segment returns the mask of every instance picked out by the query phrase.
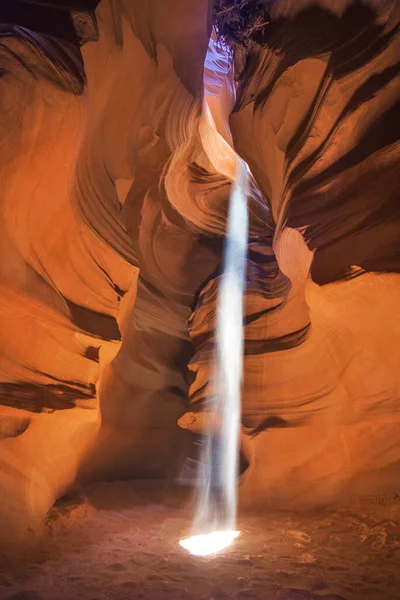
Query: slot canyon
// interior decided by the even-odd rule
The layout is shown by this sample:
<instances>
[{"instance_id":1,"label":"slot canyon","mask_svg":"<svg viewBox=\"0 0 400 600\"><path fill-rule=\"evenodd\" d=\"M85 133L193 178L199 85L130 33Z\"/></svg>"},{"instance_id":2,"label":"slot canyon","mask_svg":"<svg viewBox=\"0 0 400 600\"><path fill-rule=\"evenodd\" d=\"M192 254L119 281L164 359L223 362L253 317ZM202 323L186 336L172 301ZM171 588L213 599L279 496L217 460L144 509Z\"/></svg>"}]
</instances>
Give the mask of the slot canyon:
<instances>
[{"instance_id":1,"label":"slot canyon","mask_svg":"<svg viewBox=\"0 0 400 600\"><path fill-rule=\"evenodd\" d=\"M396 0L0 0L0 600L400 600L400 3ZM206 557L192 556L178 542L191 534L203 450L210 436L220 443L224 424L212 406L218 385L217 326L229 211L240 164L246 166L248 223L243 314L237 313L243 336L240 425L237 437L237 536L229 548ZM210 487L220 465L210 457ZM224 358L239 379L236 361Z\"/></svg>"}]
</instances>

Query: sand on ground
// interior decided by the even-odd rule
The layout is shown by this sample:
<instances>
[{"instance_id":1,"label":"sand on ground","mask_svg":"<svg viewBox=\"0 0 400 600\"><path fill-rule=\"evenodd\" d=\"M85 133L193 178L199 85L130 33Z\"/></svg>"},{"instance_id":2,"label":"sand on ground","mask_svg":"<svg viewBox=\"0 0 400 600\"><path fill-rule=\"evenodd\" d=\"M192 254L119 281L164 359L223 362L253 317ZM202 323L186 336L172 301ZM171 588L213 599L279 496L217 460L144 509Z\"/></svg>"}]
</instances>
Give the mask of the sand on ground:
<instances>
[{"instance_id":1,"label":"sand on ground","mask_svg":"<svg viewBox=\"0 0 400 600\"><path fill-rule=\"evenodd\" d=\"M240 516L238 524L241 534L233 546L215 557L200 558L189 555L177 542L190 533L193 506L186 492L172 493L159 484L136 482L95 483L59 502L48 513L44 535L39 542L16 557L3 555L0 564L0 600L101 600L105 599L182 600L223 600L228 599L251 600L394 600L400 598L400 500L399 496L366 497L341 508L310 513L270 513Z\"/></svg>"}]
</instances>

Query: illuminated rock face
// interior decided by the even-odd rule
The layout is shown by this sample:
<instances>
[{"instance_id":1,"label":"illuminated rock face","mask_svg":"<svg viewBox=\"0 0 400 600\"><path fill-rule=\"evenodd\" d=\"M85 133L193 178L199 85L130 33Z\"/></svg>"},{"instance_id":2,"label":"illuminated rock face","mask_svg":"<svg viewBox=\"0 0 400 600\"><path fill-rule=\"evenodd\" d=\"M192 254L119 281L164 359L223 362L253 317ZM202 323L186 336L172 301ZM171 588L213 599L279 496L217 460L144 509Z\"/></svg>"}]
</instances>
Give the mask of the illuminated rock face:
<instances>
[{"instance_id":1,"label":"illuminated rock face","mask_svg":"<svg viewBox=\"0 0 400 600\"><path fill-rule=\"evenodd\" d=\"M288 9L285 3L277 3L274 21L265 35L269 47L254 49L240 74L237 101L230 120L235 146L248 163L262 192L268 197L275 223L274 249L281 270L292 282L285 306L268 316L265 331L270 338L276 322L281 336L289 336L311 323L307 336L298 347L249 358L244 396L246 418L246 395L249 399L249 420L254 427L265 416L279 416L289 427L265 432L254 438L252 464L243 481L243 498L254 500L258 490L260 503L268 498L297 503L330 499L343 491L372 490L391 484L399 462L399 449L395 441L399 431L398 409L399 385L396 351L400 325L394 310L399 300L400 215L396 207L399 178L399 129L393 119L399 107L398 50L398 14L392 2L384 5L378 19L373 6L344 2L338 14L314 5ZM258 394L253 392L255 381L259 380ZM313 254L308 256L304 241Z\"/></svg>"},{"instance_id":2,"label":"illuminated rock face","mask_svg":"<svg viewBox=\"0 0 400 600\"><path fill-rule=\"evenodd\" d=\"M201 418L178 420L188 411L203 411L213 390L214 325L223 240L236 151L247 161L252 173L245 334L242 449L251 465L241 477L242 502L295 505L329 501L357 491L380 492L394 487L399 471L399 362L397 348L400 331L399 225L398 44L398 8L394 0L361 5L343 2L339 13L327 2L275 3L264 39L247 54L235 53L235 84L226 54L211 40L212 14L207 1L149 0L145 10L140 0L102 0L93 16L94 3L77 1L73 14L59 7L49 20L50 2L32 3L27 11L2 14L0 101L1 146L0 283L3 292L0 316L0 489L4 498L1 521L14 526L13 535L38 526L46 509L80 477L175 476L192 440L186 429L201 429Z\"/></svg>"}]
</instances>

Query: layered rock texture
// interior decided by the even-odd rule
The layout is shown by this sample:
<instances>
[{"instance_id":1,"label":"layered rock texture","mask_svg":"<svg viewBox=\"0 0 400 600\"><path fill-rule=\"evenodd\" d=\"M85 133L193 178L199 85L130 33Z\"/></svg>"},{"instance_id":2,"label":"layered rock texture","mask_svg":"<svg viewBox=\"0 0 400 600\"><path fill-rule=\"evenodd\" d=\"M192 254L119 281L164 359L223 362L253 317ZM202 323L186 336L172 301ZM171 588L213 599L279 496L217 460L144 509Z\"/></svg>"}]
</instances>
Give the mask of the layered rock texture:
<instances>
[{"instance_id":1,"label":"layered rock texture","mask_svg":"<svg viewBox=\"0 0 400 600\"><path fill-rule=\"evenodd\" d=\"M58 2L9 0L0 7L1 246L0 375L0 521L13 539L37 528L50 505L80 478L176 477L202 426L213 390L216 305L230 192L238 154L248 163L251 173L249 204L250 225L244 324L245 344L242 408L242 447L248 466L239 479L242 504L301 506L335 501L354 493L380 493L395 489L400 471L400 323L399 96L399 6L395 0L362 2L311 0L267 2L269 20L246 45L226 46L217 41L212 0L115 0Z\"/></svg>"}]
</instances>

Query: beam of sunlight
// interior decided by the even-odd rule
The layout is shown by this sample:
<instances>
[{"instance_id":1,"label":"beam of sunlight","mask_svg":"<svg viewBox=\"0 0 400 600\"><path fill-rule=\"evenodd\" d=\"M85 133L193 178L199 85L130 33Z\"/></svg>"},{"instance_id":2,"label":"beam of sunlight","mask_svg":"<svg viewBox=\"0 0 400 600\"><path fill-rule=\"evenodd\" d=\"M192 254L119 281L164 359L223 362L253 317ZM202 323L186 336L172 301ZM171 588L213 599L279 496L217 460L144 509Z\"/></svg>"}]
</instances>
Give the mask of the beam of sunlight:
<instances>
[{"instance_id":1,"label":"beam of sunlight","mask_svg":"<svg viewBox=\"0 0 400 600\"><path fill-rule=\"evenodd\" d=\"M248 240L248 219L247 206L248 184L248 169L246 164L238 157L236 177L231 191L223 269L218 299L216 340L217 344L216 365L216 388L211 404L211 410L216 413L221 424L220 431L205 431L206 438L201 457L197 503L197 512L194 520L192 537L181 541L181 545L192 553L201 555L212 554L228 546L239 533L235 530L236 520L238 466L241 406L241 390L243 359L243 302L245 282L245 270Z\"/></svg>"}]
</instances>

